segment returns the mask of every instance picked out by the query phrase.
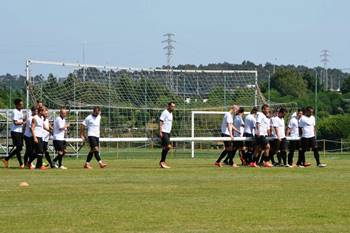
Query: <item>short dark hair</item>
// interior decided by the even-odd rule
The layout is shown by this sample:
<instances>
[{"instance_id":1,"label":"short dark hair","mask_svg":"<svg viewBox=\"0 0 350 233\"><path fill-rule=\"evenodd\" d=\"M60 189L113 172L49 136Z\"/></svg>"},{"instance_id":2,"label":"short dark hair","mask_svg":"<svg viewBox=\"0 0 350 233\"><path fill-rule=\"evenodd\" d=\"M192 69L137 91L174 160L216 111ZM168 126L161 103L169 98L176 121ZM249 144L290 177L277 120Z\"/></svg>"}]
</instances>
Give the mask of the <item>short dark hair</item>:
<instances>
[{"instance_id":1,"label":"short dark hair","mask_svg":"<svg viewBox=\"0 0 350 233\"><path fill-rule=\"evenodd\" d=\"M14 104L17 106L21 101L22 103L22 99L17 98L14 100Z\"/></svg>"},{"instance_id":2,"label":"short dark hair","mask_svg":"<svg viewBox=\"0 0 350 233\"><path fill-rule=\"evenodd\" d=\"M303 109L302 108L298 108L297 111L298 112L303 112Z\"/></svg>"},{"instance_id":3,"label":"short dark hair","mask_svg":"<svg viewBox=\"0 0 350 233\"><path fill-rule=\"evenodd\" d=\"M250 113L252 114L256 114L258 111L258 107L254 106L256 107L253 107Z\"/></svg>"},{"instance_id":4,"label":"short dark hair","mask_svg":"<svg viewBox=\"0 0 350 233\"><path fill-rule=\"evenodd\" d=\"M263 110L268 107L270 106L267 104L263 104L261 108Z\"/></svg>"},{"instance_id":5,"label":"short dark hair","mask_svg":"<svg viewBox=\"0 0 350 233\"><path fill-rule=\"evenodd\" d=\"M287 113L287 109L283 107L281 107L278 112L281 113Z\"/></svg>"},{"instance_id":6,"label":"short dark hair","mask_svg":"<svg viewBox=\"0 0 350 233\"><path fill-rule=\"evenodd\" d=\"M170 101L169 103L168 101L168 106L172 106L170 105L174 104L176 103L174 101Z\"/></svg>"},{"instance_id":7,"label":"short dark hair","mask_svg":"<svg viewBox=\"0 0 350 233\"><path fill-rule=\"evenodd\" d=\"M244 113L244 107L240 107L238 111L238 113Z\"/></svg>"},{"instance_id":8,"label":"short dark hair","mask_svg":"<svg viewBox=\"0 0 350 233\"><path fill-rule=\"evenodd\" d=\"M93 111L101 111L101 108L98 106L94 106L93 109Z\"/></svg>"},{"instance_id":9,"label":"short dark hair","mask_svg":"<svg viewBox=\"0 0 350 233\"><path fill-rule=\"evenodd\" d=\"M308 105L305 109L305 111L309 111L314 110L313 107L309 106Z\"/></svg>"}]
</instances>

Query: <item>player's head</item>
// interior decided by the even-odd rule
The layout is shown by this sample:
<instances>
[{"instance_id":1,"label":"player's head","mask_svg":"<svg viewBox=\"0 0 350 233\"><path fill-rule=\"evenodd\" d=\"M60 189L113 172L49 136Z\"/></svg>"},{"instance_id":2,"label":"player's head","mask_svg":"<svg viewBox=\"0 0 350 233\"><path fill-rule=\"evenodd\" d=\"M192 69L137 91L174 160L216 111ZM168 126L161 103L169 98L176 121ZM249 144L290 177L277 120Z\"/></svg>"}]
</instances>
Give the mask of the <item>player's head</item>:
<instances>
[{"instance_id":1,"label":"player's head","mask_svg":"<svg viewBox=\"0 0 350 233\"><path fill-rule=\"evenodd\" d=\"M250 113L252 114L256 114L258 112L258 108L257 107L253 107Z\"/></svg>"},{"instance_id":2,"label":"player's head","mask_svg":"<svg viewBox=\"0 0 350 233\"><path fill-rule=\"evenodd\" d=\"M16 109L20 109L18 110L23 109L23 103L22 99L18 99L18 98L14 100L14 103L16 107Z\"/></svg>"},{"instance_id":3,"label":"player's head","mask_svg":"<svg viewBox=\"0 0 350 233\"><path fill-rule=\"evenodd\" d=\"M43 107L43 116L46 118L48 118L49 114L48 108L47 107Z\"/></svg>"},{"instance_id":4,"label":"player's head","mask_svg":"<svg viewBox=\"0 0 350 233\"><path fill-rule=\"evenodd\" d=\"M303 110L302 109L298 109L297 112L297 116L296 114L297 119L300 119L303 114Z\"/></svg>"},{"instance_id":5,"label":"player's head","mask_svg":"<svg viewBox=\"0 0 350 233\"><path fill-rule=\"evenodd\" d=\"M269 115L270 109L269 105L265 104L263 105L262 105L261 109L263 113L267 116Z\"/></svg>"},{"instance_id":6,"label":"player's head","mask_svg":"<svg viewBox=\"0 0 350 233\"><path fill-rule=\"evenodd\" d=\"M287 112L287 110L285 108L281 107L278 112L278 117L280 118L284 118L284 117Z\"/></svg>"},{"instance_id":7,"label":"player's head","mask_svg":"<svg viewBox=\"0 0 350 233\"><path fill-rule=\"evenodd\" d=\"M32 116L33 116L37 114L37 109L34 105L31 109Z\"/></svg>"},{"instance_id":8,"label":"player's head","mask_svg":"<svg viewBox=\"0 0 350 233\"><path fill-rule=\"evenodd\" d=\"M232 105L230 111L234 113L232 114L237 114L239 110L240 107L237 105Z\"/></svg>"},{"instance_id":9,"label":"player's head","mask_svg":"<svg viewBox=\"0 0 350 233\"><path fill-rule=\"evenodd\" d=\"M60 109L60 114L61 118L65 118L67 115L67 110L65 106L61 106Z\"/></svg>"},{"instance_id":10,"label":"player's head","mask_svg":"<svg viewBox=\"0 0 350 233\"><path fill-rule=\"evenodd\" d=\"M244 113L244 108L242 107L240 107L237 113L239 115L243 115Z\"/></svg>"},{"instance_id":11,"label":"player's head","mask_svg":"<svg viewBox=\"0 0 350 233\"><path fill-rule=\"evenodd\" d=\"M172 101L168 103L167 108L169 112L173 112L174 111L176 106L175 102Z\"/></svg>"},{"instance_id":12,"label":"player's head","mask_svg":"<svg viewBox=\"0 0 350 233\"><path fill-rule=\"evenodd\" d=\"M99 106L95 106L94 108L93 106L93 110L92 115L96 117L101 114L101 108Z\"/></svg>"},{"instance_id":13,"label":"player's head","mask_svg":"<svg viewBox=\"0 0 350 233\"><path fill-rule=\"evenodd\" d=\"M42 101L41 100L37 100L36 105L37 108L42 108L44 106Z\"/></svg>"},{"instance_id":14,"label":"player's head","mask_svg":"<svg viewBox=\"0 0 350 233\"><path fill-rule=\"evenodd\" d=\"M43 116L44 112L44 107L40 107L38 108L37 109L37 115L42 116Z\"/></svg>"},{"instance_id":15,"label":"player's head","mask_svg":"<svg viewBox=\"0 0 350 233\"><path fill-rule=\"evenodd\" d=\"M312 115L313 115L314 111L314 110L311 106L307 106L309 107L306 107L305 111L305 115L309 117Z\"/></svg>"}]
</instances>

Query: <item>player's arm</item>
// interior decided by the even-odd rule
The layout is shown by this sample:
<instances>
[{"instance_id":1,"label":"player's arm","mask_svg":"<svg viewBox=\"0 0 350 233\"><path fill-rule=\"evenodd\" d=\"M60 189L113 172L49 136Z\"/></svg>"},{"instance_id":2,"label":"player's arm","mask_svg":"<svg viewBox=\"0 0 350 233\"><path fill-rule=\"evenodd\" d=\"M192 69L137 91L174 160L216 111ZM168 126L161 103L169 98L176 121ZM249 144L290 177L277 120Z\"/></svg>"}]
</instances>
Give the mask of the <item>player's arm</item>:
<instances>
[{"instance_id":1,"label":"player's arm","mask_svg":"<svg viewBox=\"0 0 350 233\"><path fill-rule=\"evenodd\" d=\"M31 131L33 138L34 142L37 143L38 143L38 140L35 134L36 120L37 119L33 118L31 126Z\"/></svg>"},{"instance_id":2,"label":"player's arm","mask_svg":"<svg viewBox=\"0 0 350 233\"><path fill-rule=\"evenodd\" d=\"M260 136L260 123L258 122L256 122L256 128L255 126L256 130L255 134L258 136Z\"/></svg>"},{"instance_id":3,"label":"player's arm","mask_svg":"<svg viewBox=\"0 0 350 233\"><path fill-rule=\"evenodd\" d=\"M85 138L85 125L82 123L80 126L80 137L84 142Z\"/></svg>"},{"instance_id":4,"label":"player's arm","mask_svg":"<svg viewBox=\"0 0 350 233\"><path fill-rule=\"evenodd\" d=\"M164 123L163 120L160 120L159 126L160 130L160 132L159 132L161 139L163 137L163 133L162 130L163 132L163 127Z\"/></svg>"},{"instance_id":5,"label":"player's arm","mask_svg":"<svg viewBox=\"0 0 350 233\"><path fill-rule=\"evenodd\" d=\"M287 127L286 132L286 136L289 136L291 131L289 127Z\"/></svg>"},{"instance_id":6,"label":"player's arm","mask_svg":"<svg viewBox=\"0 0 350 233\"><path fill-rule=\"evenodd\" d=\"M278 139L280 142L281 139L279 135L280 135L279 132L279 131L278 127L274 126L273 127L276 133Z\"/></svg>"},{"instance_id":7,"label":"player's arm","mask_svg":"<svg viewBox=\"0 0 350 233\"><path fill-rule=\"evenodd\" d=\"M228 129L231 139L233 139L233 131L235 128L233 125L233 123L228 123Z\"/></svg>"}]
</instances>

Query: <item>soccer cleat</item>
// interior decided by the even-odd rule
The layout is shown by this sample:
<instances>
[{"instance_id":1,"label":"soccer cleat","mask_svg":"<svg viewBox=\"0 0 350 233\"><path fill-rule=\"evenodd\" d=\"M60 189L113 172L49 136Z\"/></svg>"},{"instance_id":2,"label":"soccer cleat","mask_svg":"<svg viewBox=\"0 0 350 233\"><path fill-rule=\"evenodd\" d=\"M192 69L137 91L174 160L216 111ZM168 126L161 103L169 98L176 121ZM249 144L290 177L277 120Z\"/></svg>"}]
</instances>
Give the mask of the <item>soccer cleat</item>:
<instances>
[{"instance_id":1,"label":"soccer cleat","mask_svg":"<svg viewBox=\"0 0 350 233\"><path fill-rule=\"evenodd\" d=\"M9 162L7 160L3 159L2 158L3 165L4 163L4 168L8 168L9 164L8 166Z\"/></svg>"},{"instance_id":2,"label":"soccer cleat","mask_svg":"<svg viewBox=\"0 0 350 233\"><path fill-rule=\"evenodd\" d=\"M306 168L302 165L297 165L298 168Z\"/></svg>"},{"instance_id":3,"label":"soccer cleat","mask_svg":"<svg viewBox=\"0 0 350 233\"><path fill-rule=\"evenodd\" d=\"M62 165L59 167L59 168L63 170L67 170L68 168Z\"/></svg>"},{"instance_id":4,"label":"soccer cleat","mask_svg":"<svg viewBox=\"0 0 350 233\"><path fill-rule=\"evenodd\" d=\"M223 167L223 166L221 162L215 162L215 164L214 165L218 167Z\"/></svg>"},{"instance_id":5,"label":"soccer cleat","mask_svg":"<svg viewBox=\"0 0 350 233\"><path fill-rule=\"evenodd\" d=\"M31 170L35 169L35 167L32 163L27 163L27 165L25 166L29 167L27 168Z\"/></svg>"},{"instance_id":6,"label":"soccer cleat","mask_svg":"<svg viewBox=\"0 0 350 233\"><path fill-rule=\"evenodd\" d=\"M93 168L89 163L85 163L84 168L87 169L92 169Z\"/></svg>"},{"instance_id":7,"label":"soccer cleat","mask_svg":"<svg viewBox=\"0 0 350 233\"><path fill-rule=\"evenodd\" d=\"M312 165L313 164L309 163L305 162L303 166L306 167L308 167Z\"/></svg>"},{"instance_id":8,"label":"soccer cleat","mask_svg":"<svg viewBox=\"0 0 350 233\"><path fill-rule=\"evenodd\" d=\"M169 166L164 162L160 162L160 167L165 169L169 169L171 167Z\"/></svg>"},{"instance_id":9,"label":"soccer cleat","mask_svg":"<svg viewBox=\"0 0 350 233\"><path fill-rule=\"evenodd\" d=\"M255 162L251 162L249 165L249 167L258 167L256 163Z\"/></svg>"},{"instance_id":10,"label":"soccer cleat","mask_svg":"<svg viewBox=\"0 0 350 233\"><path fill-rule=\"evenodd\" d=\"M321 164L316 165L321 168L326 167L327 167L327 164L319 163Z\"/></svg>"},{"instance_id":11,"label":"soccer cleat","mask_svg":"<svg viewBox=\"0 0 350 233\"><path fill-rule=\"evenodd\" d=\"M263 167L269 167L267 168L272 167L274 166L269 162L264 162L263 165Z\"/></svg>"},{"instance_id":12,"label":"soccer cleat","mask_svg":"<svg viewBox=\"0 0 350 233\"><path fill-rule=\"evenodd\" d=\"M286 166L284 167L293 168L295 167L292 165L287 164L288 165L284 165Z\"/></svg>"},{"instance_id":13,"label":"soccer cleat","mask_svg":"<svg viewBox=\"0 0 350 233\"><path fill-rule=\"evenodd\" d=\"M19 166L20 169L24 169L24 165L23 164Z\"/></svg>"},{"instance_id":14,"label":"soccer cleat","mask_svg":"<svg viewBox=\"0 0 350 233\"><path fill-rule=\"evenodd\" d=\"M236 168L240 167L236 164L234 162L231 166L233 167L231 168Z\"/></svg>"},{"instance_id":15,"label":"soccer cleat","mask_svg":"<svg viewBox=\"0 0 350 233\"><path fill-rule=\"evenodd\" d=\"M104 168L108 165L102 162L99 163L100 168Z\"/></svg>"},{"instance_id":16,"label":"soccer cleat","mask_svg":"<svg viewBox=\"0 0 350 233\"><path fill-rule=\"evenodd\" d=\"M47 170L47 167L46 166L42 166L38 169L43 170Z\"/></svg>"}]
</instances>

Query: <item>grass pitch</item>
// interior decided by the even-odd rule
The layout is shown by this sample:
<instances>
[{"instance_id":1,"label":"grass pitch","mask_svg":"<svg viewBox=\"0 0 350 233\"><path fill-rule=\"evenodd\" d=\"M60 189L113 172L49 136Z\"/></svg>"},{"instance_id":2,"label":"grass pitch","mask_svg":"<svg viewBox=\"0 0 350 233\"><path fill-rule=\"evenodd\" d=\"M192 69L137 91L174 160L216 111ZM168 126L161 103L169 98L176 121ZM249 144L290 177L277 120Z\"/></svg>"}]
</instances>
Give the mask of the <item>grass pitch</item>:
<instances>
[{"instance_id":1,"label":"grass pitch","mask_svg":"<svg viewBox=\"0 0 350 233\"><path fill-rule=\"evenodd\" d=\"M173 169L163 170L158 168L158 152L147 159L117 159L112 155L105 155L105 159L108 164L108 169L99 169L95 161L93 170L82 170L83 158L66 158L64 164L70 169L66 170L51 169L46 171L21 170L16 168L0 169L0 216L2 220L0 232L159 232L322 232L350 232L350 156L335 154L322 159L329 166L324 169L313 167L303 169L277 168L248 168L242 167L235 169L229 167L217 168L213 166L216 156L208 154L200 158L193 159L170 156L169 163ZM19 187L21 181L29 182L29 187ZM17 165L16 160L11 160L10 165ZM310 155L308 161L315 162Z\"/></svg>"}]
</instances>

